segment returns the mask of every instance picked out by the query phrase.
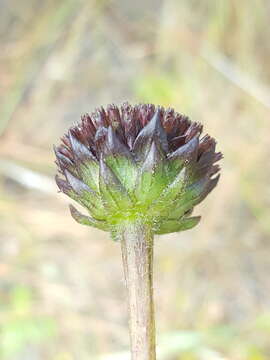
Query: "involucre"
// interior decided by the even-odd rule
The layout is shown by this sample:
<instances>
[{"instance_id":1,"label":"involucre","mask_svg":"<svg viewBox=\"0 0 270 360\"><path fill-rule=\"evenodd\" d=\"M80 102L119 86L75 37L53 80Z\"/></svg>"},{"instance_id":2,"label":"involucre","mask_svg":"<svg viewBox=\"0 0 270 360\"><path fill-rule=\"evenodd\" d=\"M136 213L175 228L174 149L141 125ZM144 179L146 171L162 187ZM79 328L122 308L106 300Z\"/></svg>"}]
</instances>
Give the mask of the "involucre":
<instances>
[{"instance_id":1,"label":"involucre","mask_svg":"<svg viewBox=\"0 0 270 360\"><path fill-rule=\"evenodd\" d=\"M88 210L89 216L83 215L70 204L72 217L79 223L92 226L111 233L113 238L117 239L116 229L123 222L140 218L151 227L154 234L163 234L190 229L199 223L200 217L191 215L193 208L203 200L217 184L219 177L218 173L220 169L216 163L222 158L221 152L216 152L216 141L208 135L201 136L203 126L170 108L166 109L150 104L131 105L125 102L122 106L108 105L106 110L101 107L91 114L84 115L79 124L71 128L62 139L62 144L55 149L59 174L55 177L59 189Z\"/></svg>"}]
</instances>

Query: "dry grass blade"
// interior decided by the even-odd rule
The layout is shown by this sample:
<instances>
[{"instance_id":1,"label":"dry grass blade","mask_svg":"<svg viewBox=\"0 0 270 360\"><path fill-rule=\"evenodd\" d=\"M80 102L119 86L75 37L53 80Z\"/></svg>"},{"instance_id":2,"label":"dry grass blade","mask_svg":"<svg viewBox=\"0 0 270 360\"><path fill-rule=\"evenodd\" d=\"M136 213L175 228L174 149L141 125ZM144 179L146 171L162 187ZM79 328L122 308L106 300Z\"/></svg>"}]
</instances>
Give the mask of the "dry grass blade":
<instances>
[{"instance_id":1,"label":"dry grass blade","mask_svg":"<svg viewBox=\"0 0 270 360\"><path fill-rule=\"evenodd\" d=\"M26 168L20 165L18 165L10 161L4 160L0 160L0 172L3 176L11 179L26 188L31 189L37 190L46 194L55 195L56 189L54 181L49 177L32 170Z\"/></svg>"}]
</instances>

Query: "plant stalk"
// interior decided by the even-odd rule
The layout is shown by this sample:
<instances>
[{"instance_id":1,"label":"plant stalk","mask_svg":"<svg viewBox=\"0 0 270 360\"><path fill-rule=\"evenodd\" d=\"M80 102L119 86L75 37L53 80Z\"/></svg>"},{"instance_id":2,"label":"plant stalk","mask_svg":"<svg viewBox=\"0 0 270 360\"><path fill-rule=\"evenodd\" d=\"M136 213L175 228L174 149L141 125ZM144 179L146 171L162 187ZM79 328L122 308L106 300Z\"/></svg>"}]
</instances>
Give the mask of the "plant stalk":
<instances>
[{"instance_id":1,"label":"plant stalk","mask_svg":"<svg viewBox=\"0 0 270 360\"><path fill-rule=\"evenodd\" d=\"M154 307L153 294L153 234L149 225L139 221L125 223L121 230L121 241L124 272L127 290L129 315L129 323L132 360L156 360L155 330Z\"/></svg>"}]
</instances>

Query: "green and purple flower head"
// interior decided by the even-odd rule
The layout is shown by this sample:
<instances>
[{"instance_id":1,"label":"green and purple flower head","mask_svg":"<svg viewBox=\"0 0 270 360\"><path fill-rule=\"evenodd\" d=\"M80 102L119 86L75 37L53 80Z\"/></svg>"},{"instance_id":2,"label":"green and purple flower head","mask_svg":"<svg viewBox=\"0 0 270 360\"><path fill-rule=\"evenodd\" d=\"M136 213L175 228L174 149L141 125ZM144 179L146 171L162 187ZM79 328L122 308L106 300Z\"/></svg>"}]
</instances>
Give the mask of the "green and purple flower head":
<instances>
[{"instance_id":1,"label":"green and purple flower head","mask_svg":"<svg viewBox=\"0 0 270 360\"><path fill-rule=\"evenodd\" d=\"M108 105L106 110L101 107L91 114L84 115L79 124L71 128L62 139L62 144L55 148L59 175L55 178L60 190L88 210L89 216L83 215L71 205L71 214L77 222L114 233L116 228L124 222L139 219L149 224L154 234L163 234L190 229L199 222L200 216L191 217L192 209L209 194L218 182L220 168L216 163L222 158L222 154L216 151L216 141L208 135L201 136L203 126L170 108L166 109L152 104L141 104L133 106L125 102L122 106Z\"/></svg>"}]
</instances>

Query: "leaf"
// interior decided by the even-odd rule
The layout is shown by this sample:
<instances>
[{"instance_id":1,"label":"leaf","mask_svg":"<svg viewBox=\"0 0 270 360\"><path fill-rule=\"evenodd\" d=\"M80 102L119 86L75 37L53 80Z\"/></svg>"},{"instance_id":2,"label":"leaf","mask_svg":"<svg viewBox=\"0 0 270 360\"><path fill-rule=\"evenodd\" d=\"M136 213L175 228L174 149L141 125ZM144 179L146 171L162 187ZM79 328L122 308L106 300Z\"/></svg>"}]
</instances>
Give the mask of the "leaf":
<instances>
[{"instance_id":1,"label":"leaf","mask_svg":"<svg viewBox=\"0 0 270 360\"><path fill-rule=\"evenodd\" d=\"M153 142L154 141L159 144L162 150L167 154L168 152L168 145L167 136L166 132L162 126L161 121L161 110L158 108L152 118L146 126L142 128L142 129L139 133L134 142L133 149L134 153L136 154L136 158L140 161L142 161L148 152Z\"/></svg>"},{"instance_id":2,"label":"leaf","mask_svg":"<svg viewBox=\"0 0 270 360\"><path fill-rule=\"evenodd\" d=\"M145 159L142 165L141 171L138 175L135 193L136 197L140 203L145 205L149 205L152 201L159 197L159 193L160 194L167 184L168 179L166 175L164 164L165 156L162 150L157 147L155 141L153 141Z\"/></svg>"},{"instance_id":3,"label":"leaf","mask_svg":"<svg viewBox=\"0 0 270 360\"><path fill-rule=\"evenodd\" d=\"M160 196L153 203L150 210L153 215L156 216L168 211L171 206L172 202L180 195L183 190L185 186L186 170L187 169L183 168L172 183L164 189Z\"/></svg>"},{"instance_id":4,"label":"leaf","mask_svg":"<svg viewBox=\"0 0 270 360\"><path fill-rule=\"evenodd\" d=\"M80 141L74 136L72 129L69 132L69 138L73 152L73 156L75 157L76 161L79 161L84 162L89 160L92 161L96 161L96 159L92 152Z\"/></svg>"},{"instance_id":5,"label":"leaf","mask_svg":"<svg viewBox=\"0 0 270 360\"><path fill-rule=\"evenodd\" d=\"M107 135L107 140L106 145L104 151L104 159L106 163L112 170L119 179L123 185L127 190L131 196L134 190L137 176L137 169L136 164L131 153L127 147L120 141L112 127L109 127Z\"/></svg>"},{"instance_id":6,"label":"leaf","mask_svg":"<svg viewBox=\"0 0 270 360\"><path fill-rule=\"evenodd\" d=\"M97 192L99 191L99 166L97 162L88 160L90 161L88 161L80 164L78 168L78 171L83 181L92 189Z\"/></svg>"},{"instance_id":7,"label":"leaf","mask_svg":"<svg viewBox=\"0 0 270 360\"><path fill-rule=\"evenodd\" d=\"M107 226L106 222L97 220L82 214L72 205L69 205L70 209L71 215L74 219L74 220L80 224L94 227L105 231L109 231L109 227Z\"/></svg>"},{"instance_id":8,"label":"leaf","mask_svg":"<svg viewBox=\"0 0 270 360\"><path fill-rule=\"evenodd\" d=\"M99 195L93 191L83 191L79 196L68 183L68 182L62 179L57 175L56 175L55 179L58 186L60 190L61 191L66 195L77 202L88 210L94 218L101 220L103 220L106 216L106 211L103 206L103 204Z\"/></svg>"},{"instance_id":9,"label":"leaf","mask_svg":"<svg viewBox=\"0 0 270 360\"><path fill-rule=\"evenodd\" d=\"M82 181L80 180L72 174L67 170L65 170L64 173L68 183L77 194L80 195L86 191L89 192L93 192L93 190L89 188L89 186Z\"/></svg>"},{"instance_id":10,"label":"leaf","mask_svg":"<svg viewBox=\"0 0 270 360\"><path fill-rule=\"evenodd\" d=\"M73 161L68 157L62 153L61 152L61 147L57 147L56 146L52 147L54 148L55 155L57 159L56 163L58 166L59 170L63 173L65 169L69 169L69 170L74 172L75 170L75 165Z\"/></svg>"},{"instance_id":11,"label":"leaf","mask_svg":"<svg viewBox=\"0 0 270 360\"><path fill-rule=\"evenodd\" d=\"M199 204L216 185L218 179L214 179L204 178L184 188L182 192L180 191L178 195L171 201L164 202L162 201L156 205L153 211L155 211L156 215L162 217L166 216L175 219L177 219L184 215L187 211L191 210L195 205Z\"/></svg>"},{"instance_id":12,"label":"leaf","mask_svg":"<svg viewBox=\"0 0 270 360\"><path fill-rule=\"evenodd\" d=\"M199 138L200 137L196 136L193 138L184 145L179 147L177 150L170 154L168 158L170 159L174 159L178 158L179 159L193 161L197 159L198 150L199 142Z\"/></svg>"},{"instance_id":13,"label":"leaf","mask_svg":"<svg viewBox=\"0 0 270 360\"><path fill-rule=\"evenodd\" d=\"M154 232L160 235L175 232L183 231L188 230L192 228L198 224L201 218L200 216L196 216L198 217L182 218L184 219L175 220L171 220L171 219L163 221L157 228Z\"/></svg>"},{"instance_id":14,"label":"leaf","mask_svg":"<svg viewBox=\"0 0 270 360\"><path fill-rule=\"evenodd\" d=\"M109 166L108 167L101 156L99 170L100 170L99 175L99 185L102 198L106 207L117 210L121 210L132 207L132 202L125 188L121 183L118 178L114 173Z\"/></svg>"}]
</instances>

